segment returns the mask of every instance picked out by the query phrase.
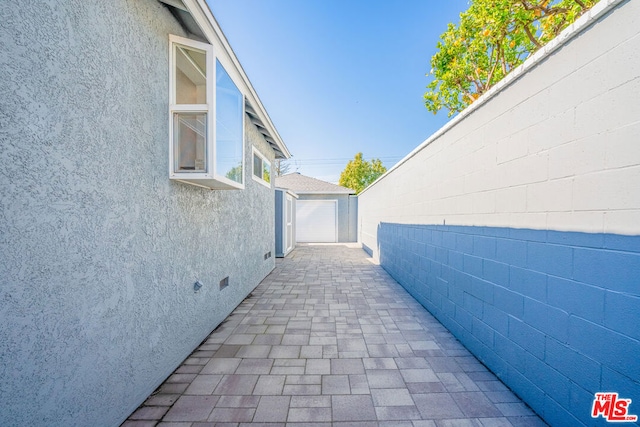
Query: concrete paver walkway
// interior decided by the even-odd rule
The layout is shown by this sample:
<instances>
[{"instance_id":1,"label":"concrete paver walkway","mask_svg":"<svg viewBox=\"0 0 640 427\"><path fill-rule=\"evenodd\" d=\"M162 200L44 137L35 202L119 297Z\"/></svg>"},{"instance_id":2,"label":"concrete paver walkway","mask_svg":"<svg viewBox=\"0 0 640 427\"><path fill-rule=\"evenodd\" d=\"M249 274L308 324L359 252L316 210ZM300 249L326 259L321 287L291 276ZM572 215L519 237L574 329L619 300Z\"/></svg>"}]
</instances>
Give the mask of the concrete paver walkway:
<instances>
[{"instance_id":1,"label":"concrete paver walkway","mask_svg":"<svg viewBox=\"0 0 640 427\"><path fill-rule=\"evenodd\" d=\"M380 267L371 263L362 249L340 245L300 245L286 259L278 260L276 268L228 318L122 426L177 427L232 426L351 426L355 427L534 426L546 425L516 396L466 350L455 338Z\"/></svg>"}]
</instances>

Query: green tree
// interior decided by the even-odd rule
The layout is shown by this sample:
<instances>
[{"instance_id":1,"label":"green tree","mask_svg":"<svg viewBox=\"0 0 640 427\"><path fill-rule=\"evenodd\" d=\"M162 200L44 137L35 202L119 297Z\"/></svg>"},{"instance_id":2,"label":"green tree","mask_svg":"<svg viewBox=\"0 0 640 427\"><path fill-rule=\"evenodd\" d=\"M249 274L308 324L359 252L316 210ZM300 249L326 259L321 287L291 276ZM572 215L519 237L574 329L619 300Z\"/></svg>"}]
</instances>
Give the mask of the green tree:
<instances>
[{"instance_id":1,"label":"green tree","mask_svg":"<svg viewBox=\"0 0 640 427\"><path fill-rule=\"evenodd\" d=\"M447 109L450 116L461 111L472 102L494 85L546 43L555 37L564 29L595 4L598 0L470 0L470 8L461 14L458 26L450 23L437 44L438 51L431 59L431 70L427 75L433 77L424 96L425 107L434 114L443 108Z\"/></svg>"},{"instance_id":2,"label":"green tree","mask_svg":"<svg viewBox=\"0 0 640 427\"><path fill-rule=\"evenodd\" d=\"M243 171L242 164L239 164L239 165L232 168L225 174L226 178L235 181L239 183L243 183L242 182Z\"/></svg>"},{"instance_id":3,"label":"green tree","mask_svg":"<svg viewBox=\"0 0 640 427\"><path fill-rule=\"evenodd\" d=\"M354 158L348 162L345 168L342 172L339 179L339 185L355 190L357 195L361 192L369 185L375 181L379 177L386 172L386 168L379 159L373 159L369 161L364 160L362 153L357 153Z\"/></svg>"},{"instance_id":4,"label":"green tree","mask_svg":"<svg viewBox=\"0 0 640 427\"><path fill-rule=\"evenodd\" d=\"M271 173L269 168L266 163L263 163L263 180L269 183L271 182Z\"/></svg>"}]
</instances>

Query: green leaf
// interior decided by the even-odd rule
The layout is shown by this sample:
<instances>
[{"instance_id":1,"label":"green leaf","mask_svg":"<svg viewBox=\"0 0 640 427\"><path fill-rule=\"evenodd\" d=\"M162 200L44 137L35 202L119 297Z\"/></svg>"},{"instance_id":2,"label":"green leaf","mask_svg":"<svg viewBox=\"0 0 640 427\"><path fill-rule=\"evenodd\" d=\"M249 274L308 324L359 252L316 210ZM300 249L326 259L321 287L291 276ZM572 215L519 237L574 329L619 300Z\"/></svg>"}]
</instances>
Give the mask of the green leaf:
<instances>
[{"instance_id":1,"label":"green leaf","mask_svg":"<svg viewBox=\"0 0 640 427\"><path fill-rule=\"evenodd\" d=\"M375 158L370 161L364 160L362 153L357 153L354 158L355 159L349 161L340 176L339 185L355 190L357 195L358 194L363 191L366 187L372 183L380 176L386 172L386 168L380 160Z\"/></svg>"},{"instance_id":2,"label":"green leaf","mask_svg":"<svg viewBox=\"0 0 640 427\"><path fill-rule=\"evenodd\" d=\"M458 113L493 86L543 45L555 37L565 28L572 23L597 2L597 0L580 0L584 7L574 0L471 0L469 9L460 14L460 22L456 25L450 22L436 45L438 50L431 60L431 70L427 75L434 79L426 86L428 90L424 95L425 107L434 114L444 108L449 111L449 116Z\"/></svg>"}]
</instances>

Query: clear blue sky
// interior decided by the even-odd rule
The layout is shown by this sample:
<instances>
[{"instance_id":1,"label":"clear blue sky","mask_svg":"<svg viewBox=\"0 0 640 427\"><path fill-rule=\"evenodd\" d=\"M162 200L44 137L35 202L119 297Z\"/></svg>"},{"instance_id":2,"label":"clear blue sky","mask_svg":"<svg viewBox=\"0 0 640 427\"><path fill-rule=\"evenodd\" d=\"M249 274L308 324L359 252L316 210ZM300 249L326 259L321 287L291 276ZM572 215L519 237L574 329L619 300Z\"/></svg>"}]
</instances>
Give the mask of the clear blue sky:
<instances>
[{"instance_id":1,"label":"clear blue sky","mask_svg":"<svg viewBox=\"0 0 640 427\"><path fill-rule=\"evenodd\" d=\"M348 160L361 151L366 159L380 158L388 169L441 127L448 119L445 112L434 115L425 109L422 98L429 80L425 75L430 70L430 58L435 52L439 37L449 22L458 22L460 13L469 7L466 0L207 0L216 18L280 134L293 155L291 170L331 182L337 181Z\"/></svg>"}]
</instances>

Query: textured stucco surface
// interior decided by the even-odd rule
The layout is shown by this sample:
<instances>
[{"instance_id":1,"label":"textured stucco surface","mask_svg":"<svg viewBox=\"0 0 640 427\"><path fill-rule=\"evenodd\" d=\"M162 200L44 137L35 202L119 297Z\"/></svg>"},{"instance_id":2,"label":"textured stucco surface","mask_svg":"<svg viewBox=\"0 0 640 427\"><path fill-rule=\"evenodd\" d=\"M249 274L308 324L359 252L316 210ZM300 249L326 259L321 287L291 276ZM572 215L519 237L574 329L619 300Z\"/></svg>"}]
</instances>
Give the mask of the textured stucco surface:
<instances>
[{"instance_id":1,"label":"textured stucco surface","mask_svg":"<svg viewBox=\"0 0 640 427\"><path fill-rule=\"evenodd\" d=\"M245 169L245 191L212 191L168 180L168 34L186 35L164 6L154 0L80 0L63 2L32 1L10 2L0 8L0 74L0 243L0 425L66 426L119 425L274 267L274 257L264 260L265 252L274 252L274 191L254 182ZM246 125L245 165L251 165L251 143L273 161L273 152L252 125ZM218 282L229 275L230 286L221 291ZM195 293L195 280L204 285Z\"/></svg>"}]
</instances>

